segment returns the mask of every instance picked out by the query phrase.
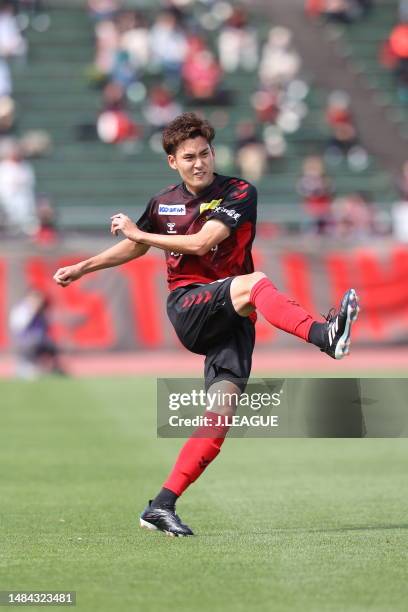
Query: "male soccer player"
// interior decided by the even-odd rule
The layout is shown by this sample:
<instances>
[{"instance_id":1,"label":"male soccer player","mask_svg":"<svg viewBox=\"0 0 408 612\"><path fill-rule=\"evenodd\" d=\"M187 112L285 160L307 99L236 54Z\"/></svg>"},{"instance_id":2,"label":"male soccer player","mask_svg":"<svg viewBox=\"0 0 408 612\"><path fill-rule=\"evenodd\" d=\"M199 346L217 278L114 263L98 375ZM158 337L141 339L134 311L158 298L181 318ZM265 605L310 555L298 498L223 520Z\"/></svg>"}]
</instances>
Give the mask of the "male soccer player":
<instances>
[{"instance_id":1,"label":"male soccer player","mask_svg":"<svg viewBox=\"0 0 408 612\"><path fill-rule=\"evenodd\" d=\"M210 124L193 113L184 113L170 123L163 133L163 145L170 167L178 172L182 180L181 184L169 186L151 199L143 215L136 224L122 212L111 217L111 232L116 235L121 232L126 238L106 251L77 264L59 269L53 278L63 288L86 273L122 264L145 254L151 246L165 251L170 292L167 303L168 315L180 340L189 351L205 355L205 388L213 394L222 389L237 394L243 391L250 374L255 337L254 321L258 310L270 324L313 344L333 358L340 359L349 353L351 327L358 314L357 294L352 288L344 295L338 312L330 314L325 322L318 322L296 302L279 292L262 271L254 271L251 249L255 234L257 198L256 189L245 180L215 174L214 129ZM234 406L218 406L206 414L212 427L199 428L183 447L172 470L159 493L148 505L140 517L141 526L175 536L193 535L191 529L180 520L175 510L176 500L217 456L228 431L227 425L219 424L218 414L229 416L234 413Z\"/></svg>"}]
</instances>

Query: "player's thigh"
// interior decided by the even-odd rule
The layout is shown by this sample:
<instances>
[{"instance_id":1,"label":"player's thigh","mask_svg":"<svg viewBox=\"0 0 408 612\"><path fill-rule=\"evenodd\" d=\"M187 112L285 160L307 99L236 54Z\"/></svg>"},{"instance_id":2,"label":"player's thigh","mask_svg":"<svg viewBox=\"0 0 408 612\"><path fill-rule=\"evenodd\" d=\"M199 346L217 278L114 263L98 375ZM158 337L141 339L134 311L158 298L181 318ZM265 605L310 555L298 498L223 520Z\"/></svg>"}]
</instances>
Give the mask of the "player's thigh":
<instances>
[{"instance_id":1,"label":"player's thigh","mask_svg":"<svg viewBox=\"0 0 408 612\"><path fill-rule=\"evenodd\" d=\"M205 386L207 391L216 381L228 380L233 383L243 392L251 372L252 362L252 358L255 342L255 327L250 319L241 317L241 321L237 324L232 333L217 344L210 346L206 354L205 365Z\"/></svg>"},{"instance_id":2,"label":"player's thigh","mask_svg":"<svg viewBox=\"0 0 408 612\"><path fill-rule=\"evenodd\" d=\"M233 277L221 281L194 287L174 297L170 296L168 303L168 315L182 344L191 351L202 354L206 354L209 347L218 343L232 332L236 325L240 323L243 318L235 310L232 304L230 292L230 287Z\"/></svg>"}]
</instances>

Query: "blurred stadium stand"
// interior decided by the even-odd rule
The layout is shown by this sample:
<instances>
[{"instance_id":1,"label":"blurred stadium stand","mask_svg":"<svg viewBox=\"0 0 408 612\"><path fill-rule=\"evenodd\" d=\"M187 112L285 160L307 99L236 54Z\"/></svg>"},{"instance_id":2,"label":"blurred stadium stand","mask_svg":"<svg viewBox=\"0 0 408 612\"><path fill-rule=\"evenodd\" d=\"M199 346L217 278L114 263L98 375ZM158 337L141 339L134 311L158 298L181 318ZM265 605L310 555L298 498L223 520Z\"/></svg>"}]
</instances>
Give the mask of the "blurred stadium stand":
<instances>
[{"instance_id":1,"label":"blurred stadium stand","mask_svg":"<svg viewBox=\"0 0 408 612\"><path fill-rule=\"evenodd\" d=\"M92 127L101 108L101 91L90 85L87 72L94 58L95 45L93 27L84 3L48 2L51 26L45 33L28 28L29 53L25 66L16 66L13 71L14 93L19 109L18 130L20 134L29 129L46 129L52 137L53 147L51 154L33 161L37 177L37 191L49 194L56 205L59 225L63 229L105 229L112 212L121 209L136 217L142 210L153 193L175 180L175 176L166 166L163 154L152 149L146 137L134 147L125 144L109 145L92 138ZM342 159L328 167L328 173L334 179L336 195L341 196L357 191L368 192L373 200L388 209L396 198L395 179L401 168L407 148L401 129L403 113L402 103L397 104L391 77L379 64L378 47L396 20L398 1L377 1L370 15L356 25L344 26L310 23L305 16L302 2L285 3L278 0L271 3L259 0L247 4L251 9L251 19L257 30L260 40L264 42L271 25L289 26L294 35L294 46L302 57L301 79L309 85L306 99L307 113L297 130L288 130L284 135L287 147L284 156L269 161L267 173L258 181L262 219L298 225L301 214L296 186L305 156L324 153L328 137L328 128L324 120L327 97L337 84L349 93L361 143L368 152L367 162L353 168ZM232 94L232 105L212 106L203 110L219 126L217 141L221 172L229 173L238 172L233 162L236 128L239 122L255 118L250 98L257 86L258 74L239 70L224 76L223 84ZM149 19L160 3L137 1L126 5L143 10ZM382 98L379 91L368 97L359 80L361 71L373 86L384 89ZM141 104L133 104L130 109L137 124L143 122ZM208 9L202 2L186 6L187 11ZM344 56L351 67L356 70L344 70ZM214 45L216 33L207 32ZM387 153L387 142L392 148L392 156ZM150 76L147 80L148 88L155 79ZM378 113L386 115L379 124ZM315 56L320 45L320 57ZM377 140L371 134L378 131ZM381 106L374 106L380 100Z\"/></svg>"}]
</instances>

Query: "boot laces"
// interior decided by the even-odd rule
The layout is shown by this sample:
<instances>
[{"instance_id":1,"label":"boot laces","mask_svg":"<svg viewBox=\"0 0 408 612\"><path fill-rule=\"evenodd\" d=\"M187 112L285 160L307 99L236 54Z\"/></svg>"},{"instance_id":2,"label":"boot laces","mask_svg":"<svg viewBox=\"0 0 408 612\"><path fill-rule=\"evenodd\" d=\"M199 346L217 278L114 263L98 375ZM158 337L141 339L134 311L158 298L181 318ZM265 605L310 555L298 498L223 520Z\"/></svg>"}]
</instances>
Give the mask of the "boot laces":
<instances>
[{"instance_id":1,"label":"boot laces","mask_svg":"<svg viewBox=\"0 0 408 612\"><path fill-rule=\"evenodd\" d=\"M336 318L337 314L335 308L331 308L327 314L326 315L322 314L322 317L329 323L330 323Z\"/></svg>"}]
</instances>

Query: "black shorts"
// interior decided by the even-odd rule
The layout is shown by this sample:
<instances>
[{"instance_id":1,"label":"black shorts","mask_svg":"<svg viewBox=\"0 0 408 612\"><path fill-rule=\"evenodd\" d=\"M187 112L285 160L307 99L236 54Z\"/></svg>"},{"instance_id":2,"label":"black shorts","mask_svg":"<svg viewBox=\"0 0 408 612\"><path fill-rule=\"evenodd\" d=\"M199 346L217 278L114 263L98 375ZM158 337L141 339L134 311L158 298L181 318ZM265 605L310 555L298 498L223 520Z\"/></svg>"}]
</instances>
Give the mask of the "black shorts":
<instances>
[{"instance_id":1,"label":"black shorts","mask_svg":"<svg viewBox=\"0 0 408 612\"><path fill-rule=\"evenodd\" d=\"M235 310L232 304L230 292L230 287L233 277L207 284L193 284L176 289L170 293L167 302L167 313L179 339L184 346L192 352L205 355L205 382L206 390L215 382L219 380L229 380L233 382L243 391L250 374L252 362L252 357L255 341L255 328L253 322L247 317L240 316Z\"/></svg>"}]
</instances>

